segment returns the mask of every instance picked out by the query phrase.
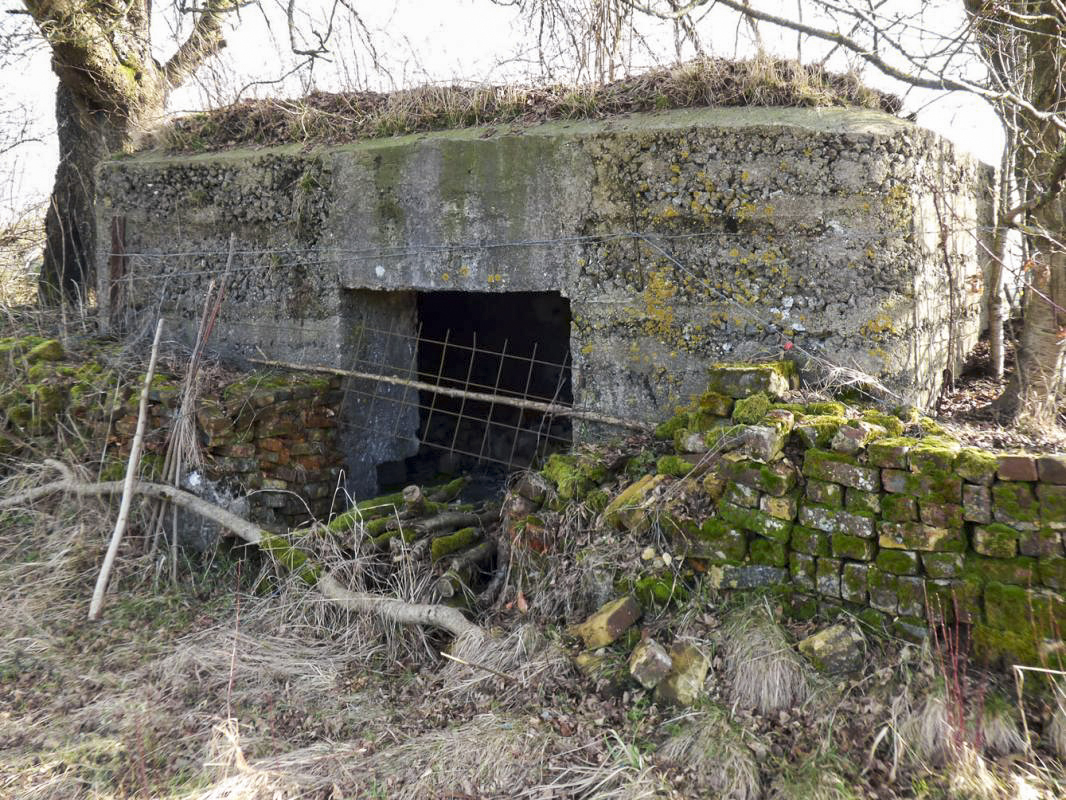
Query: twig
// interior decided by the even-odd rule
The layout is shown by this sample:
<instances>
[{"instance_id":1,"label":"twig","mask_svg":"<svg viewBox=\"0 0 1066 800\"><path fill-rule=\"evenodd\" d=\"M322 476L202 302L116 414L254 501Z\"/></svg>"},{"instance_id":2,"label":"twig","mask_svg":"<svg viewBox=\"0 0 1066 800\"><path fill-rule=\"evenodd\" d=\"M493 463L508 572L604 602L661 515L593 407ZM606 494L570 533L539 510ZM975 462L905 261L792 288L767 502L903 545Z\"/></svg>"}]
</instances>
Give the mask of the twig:
<instances>
[{"instance_id":1,"label":"twig","mask_svg":"<svg viewBox=\"0 0 1066 800\"><path fill-rule=\"evenodd\" d=\"M465 666L468 666L483 670L506 680L517 683L517 679L515 677L499 671L495 669L479 663L466 660L441 650L440 655L447 659Z\"/></svg>"},{"instance_id":2,"label":"twig","mask_svg":"<svg viewBox=\"0 0 1066 800\"><path fill-rule=\"evenodd\" d=\"M275 553L272 547L286 540L262 530L254 524L231 512L190 493L166 484L136 481L134 489L143 496L167 500L229 530L248 543L257 545L274 557L276 563L299 572L327 599L345 609L374 615L399 624L414 624L435 627L457 636L466 634L484 638L485 634L482 628L468 620L458 609L436 604L416 604L386 596L350 591L331 575L319 569L304 552L290 546L283 553ZM0 499L0 510L22 506L57 493L66 493L78 496L102 496L118 494L124 490L125 481L90 483L64 479Z\"/></svg>"},{"instance_id":3,"label":"twig","mask_svg":"<svg viewBox=\"0 0 1066 800\"><path fill-rule=\"evenodd\" d=\"M163 325L163 319L159 318L152 347L149 364L140 398L137 426L132 444L123 486L121 503L114 531L92 595L88 619L92 621L99 619L109 578L127 523L133 495L136 474L139 468L141 449L146 425L148 397L155 370Z\"/></svg>"}]
</instances>

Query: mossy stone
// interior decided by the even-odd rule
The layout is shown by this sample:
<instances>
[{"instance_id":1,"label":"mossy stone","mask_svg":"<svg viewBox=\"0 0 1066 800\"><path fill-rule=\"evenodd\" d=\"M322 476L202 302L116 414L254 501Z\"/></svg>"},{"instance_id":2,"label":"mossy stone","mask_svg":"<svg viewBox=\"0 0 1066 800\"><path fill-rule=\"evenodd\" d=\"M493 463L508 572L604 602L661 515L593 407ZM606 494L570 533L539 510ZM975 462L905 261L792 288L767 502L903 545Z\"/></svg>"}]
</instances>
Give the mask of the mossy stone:
<instances>
[{"instance_id":1,"label":"mossy stone","mask_svg":"<svg viewBox=\"0 0 1066 800\"><path fill-rule=\"evenodd\" d=\"M968 482L976 484L989 485L993 482L999 463L998 456L994 453L977 447L964 447L959 450L954 463L954 471L962 478Z\"/></svg>"},{"instance_id":2,"label":"mossy stone","mask_svg":"<svg viewBox=\"0 0 1066 800\"><path fill-rule=\"evenodd\" d=\"M917 575L920 571L918 554L914 551L882 549L877 554L875 561L876 566L883 571L896 575Z\"/></svg>"},{"instance_id":3,"label":"mossy stone","mask_svg":"<svg viewBox=\"0 0 1066 800\"><path fill-rule=\"evenodd\" d=\"M680 413L659 424L655 429L654 434L655 438L665 441L669 441L673 439L678 432L686 427L688 422L688 415L684 413Z\"/></svg>"},{"instance_id":4,"label":"mossy stone","mask_svg":"<svg viewBox=\"0 0 1066 800\"><path fill-rule=\"evenodd\" d=\"M903 434L905 427L902 421L894 415L880 411L871 409L861 412L861 418L865 421L877 425L885 429L888 435L893 437L897 437Z\"/></svg>"},{"instance_id":5,"label":"mossy stone","mask_svg":"<svg viewBox=\"0 0 1066 800\"><path fill-rule=\"evenodd\" d=\"M50 339L37 344L25 352L25 358L28 363L33 364L40 361L48 361L53 362L62 360L65 354L61 343L55 339Z\"/></svg>"},{"instance_id":6,"label":"mossy stone","mask_svg":"<svg viewBox=\"0 0 1066 800\"><path fill-rule=\"evenodd\" d=\"M699 396L694 404L697 410L709 413L719 417L729 417L732 412L734 404L734 399L727 395L709 390Z\"/></svg>"},{"instance_id":7,"label":"mossy stone","mask_svg":"<svg viewBox=\"0 0 1066 800\"><path fill-rule=\"evenodd\" d=\"M831 548L833 557L847 558L858 561L868 561L873 558L876 548L875 542L869 539L842 533L834 533L831 537Z\"/></svg>"},{"instance_id":8,"label":"mossy stone","mask_svg":"<svg viewBox=\"0 0 1066 800\"><path fill-rule=\"evenodd\" d=\"M850 488L846 490L845 499L845 508L849 511L866 514L871 514L878 515L881 511L881 495L876 492L867 492L860 490Z\"/></svg>"},{"instance_id":9,"label":"mossy stone","mask_svg":"<svg viewBox=\"0 0 1066 800\"><path fill-rule=\"evenodd\" d=\"M848 412L848 406L843 403L836 401L817 401L806 404L806 408L808 415L824 416L845 417Z\"/></svg>"},{"instance_id":10,"label":"mossy stone","mask_svg":"<svg viewBox=\"0 0 1066 800\"><path fill-rule=\"evenodd\" d=\"M550 480L556 487L559 497L566 501L579 499L591 488L592 483L582 469L576 456L557 453L551 455L541 470L541 474Z\"/></svg>"},{"instance_id":11,"label":"mossy stone","mask_svg":"<svg viewBox=\"0 0 1066 800\"><path fill-rule=\"evenodd\" d=\"M793 523L789 520L783 520L754 509L744 508L728 502L722 502L719 506L719 513L720 517L736 526L759 534L783 543L787 543Z\"/></svg>"},{"instance_id":12,"label":"mossy stone","mask_svg":"<svg viewBox=\"0 0 1066 800\"><path fill-rule=\"evenodd\" d=\"M840 428L848 422L847 418L841 415L815 415L805 417L794 427L794 434L800 441L803 446L810 448L827 448Z\"/></svg>"},{"instance_id":13,"label":"mossy stone","mask_svg":"<svg viewBox=\"0 0 1066 800\"><path fill-rule=\"evenodd\" d=\"M658 474L675 477L683 477L691 471L693 465L689 462L676 455L665 455L656 461L656 471Z\"/></svg>"},{"instance_id":14,"label":"mossy stone","mask_svg":"<svg viewBox=\"0 0 1066 800\"><path fill-rule=\"evenodd\" d=\"M825 532L799 525L794 525L791 532L791 546L796 551L814 556L830 556L830 544L828 536Z\"/></svg>"},{"instance_id":15,"label":"mossy stone","mask_svg":"<svg viewBox=\"0 0 1066 800\"><path fill-rule=\"evenodd\" d=\"M774 567L785 567L788 563L788 549L785 542L769 539L758 535L749 544L749 560L751 564Z\"/></svg>"},{"instance_id":16,"label":"mossy stone","mask_svg":"<svg viewBox=\"0 0 1066 800\"><path fill-rule=\"evenodd\" d=\"M732 418L733 422L739 425L754 425L760 423L771 409L771 402L768 396L763 392L759 392L746 398L738 399L733 407Z\"/></svg>"},{"instance_id":17,"label":"mossy stone","mask_svg":"<svg viewBox=\"0 0 1066 800\"><path fill-rule=\"evenodd\" d=\"M920 441L910 437L895 436L876 440L870 443L867 449L867 461L872 465L884 468L905 469L907 465L907 457L910 450Z\"/></svg>"}]
</instances>

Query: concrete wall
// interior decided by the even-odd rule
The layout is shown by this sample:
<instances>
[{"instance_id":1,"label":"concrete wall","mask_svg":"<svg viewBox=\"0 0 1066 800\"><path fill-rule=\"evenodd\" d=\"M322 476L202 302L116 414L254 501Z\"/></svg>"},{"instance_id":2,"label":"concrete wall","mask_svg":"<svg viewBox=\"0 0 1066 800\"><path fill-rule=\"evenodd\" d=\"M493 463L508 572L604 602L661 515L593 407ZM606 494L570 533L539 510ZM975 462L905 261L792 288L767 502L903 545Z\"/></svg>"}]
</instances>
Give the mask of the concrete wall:
<instances>
[{"instance_id":1,"label":"concrete wall","mask_svg":"<svg viewBox=\"0 0 1066 800\"><path fill-rule=\"evenodd\" d=\"M99 226L107 232L114 216L125 217L126 276L113 304L106 251L99 254L101 306L122 325L160 310L191 340L208 281L222 270L230 233L238 239L233 279L215 341L228 353L345 366L350 330L364 312L353 306L351 289L404 293L412 290L559 291L571 301L575 403L618 415L653 420L702 388L708 361L748 359L782 352L781 330L803 351L876 375L908 402L925 407L936 397L945 369L955 369L980 332L984 271L975 230L989 222L990 171L925 130L879 112L839 109L680 109L597 121L554 122L528 128L470 129L361 142L308 151L296 147L172 156L147 154L103 165ZM808 378L818 365L803 363Z\"/></svg>"}]
</instances>

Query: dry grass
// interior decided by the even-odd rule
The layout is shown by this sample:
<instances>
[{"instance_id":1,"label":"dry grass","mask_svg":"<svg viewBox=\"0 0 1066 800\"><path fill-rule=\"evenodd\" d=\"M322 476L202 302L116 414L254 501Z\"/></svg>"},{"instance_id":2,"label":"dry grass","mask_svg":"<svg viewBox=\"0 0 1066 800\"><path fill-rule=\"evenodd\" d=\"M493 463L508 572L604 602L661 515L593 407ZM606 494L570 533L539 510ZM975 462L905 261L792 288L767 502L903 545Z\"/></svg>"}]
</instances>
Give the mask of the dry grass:
<instances>
[{"instance_id":1,"label":"dry grass","mask_svg":"<svg viewBox=\"0 0 1066 800\"><path fill-rule=\"evenodd\" d=\"M841 772L833 759L823 757L809 759L797 766L783 771L774 779L767 796L769 800L857 800L860 796L841 775Z\"/></svg>"},{"instance_id":2,"label":"dry grass","mask_svg":"<svg viewBox=\"0 0 1066 800\"><path fill-rule=\"evenodd\" d=\"M660 750L662 757L683 769L692 769L701 785L709 786L717 796L730 800L756 800L762 796L762 788L756 756L748 745L745 733L729 719L728 713L720 707L712 706L700 713L695 720L686 724L682 732L671 737Z\"/></svg>"},{"instance_id":3,"label":"dry grass","mask_svg":"<svg viewBox=\"0 0 1066 800\"><path fill-rule=\"evenodd\" d=\"M984 706L979 722L979 739L984 753L995 756L1002 756L1014 753L1023 753L1026 749L1026 742L1023 734L1021 721L1017 705L999 692L990 692L985 697Z\"/></svg>"},{"instance_id":4,"label":"dry grass","mask_svg":"<svg viewBox=\"0 0 1066 800\"><path fill-rule=\"evenodd\" d=\"M1066 761L1066 692L1060 687L1056 687L1055 698L1055 706L1052 713L1048 734L1048 738L1054 753L1061 759Z\"/></svg>"},{"instance_id":5,"label":"dry grass","mask_svg":"<svg viewBox=\"0 0 1066 800\"><path fill-rule=\"evenodd\" d=\"M521 796L533 798L550 797L570 797L582 800L673 800L678 797L662 773L651 765L637 747L624 741L618 734L612 731L607 738L606 754L596 762L572 765L561 770L549 784L530 789Z\"/></svg>"},{"instance_id":6,"label":"dry grass","mask_svg":"<svg viewBox=\"0 0 1066 800\"><path fill-rule=\"evenodd\" d=\"M803 703L813 691L813 676L810 666L793 648L786 633L777 622L765 601L758 601L729 614L724 631L725 660L731 683L733 699L742 707L755 710L765 715Z\"/></svg>"},{"instance_id":7,"label":"dry grass","mask_svg":"<svg viewBox=\"0 0 1066 800\"><path fill-rule=\"evenodd\" d=\"M341 94L313 93L298 100L256 100L180 118L145 139L142 147L179 151L246 145L267 145L300 142L339 142L425 131L491 125L527 124L554 119L598 118L622 113L705 106L857 106L897 113L901 100L863 86L855 74L832 74L819 67L765 57L742 61L704 58L673 67L661 68L604 85L522 87L510 86L427 86L390 93L354 92Z\"/></svg>"}]
</instances>

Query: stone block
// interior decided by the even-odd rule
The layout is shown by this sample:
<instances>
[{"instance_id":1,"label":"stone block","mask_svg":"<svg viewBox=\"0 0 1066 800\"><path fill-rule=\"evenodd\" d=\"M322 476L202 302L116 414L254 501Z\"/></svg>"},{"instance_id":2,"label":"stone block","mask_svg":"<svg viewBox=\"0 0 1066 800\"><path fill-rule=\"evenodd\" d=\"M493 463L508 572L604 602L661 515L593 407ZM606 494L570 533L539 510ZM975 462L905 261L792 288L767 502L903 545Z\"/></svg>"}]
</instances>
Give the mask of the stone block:
<instances>
[{"instance_id":1,"label":"stone block","mask_svg":"<svg viewBox=\"0 0 1066 800\"><path fill-rule=\"evenodd\" d=\"M868 445L867 452L867 460L870 465L881 468L907 469L907 456L910 449L917 441L913 439L902 437L893 437L875 440Z\"/></svg>"},{"instance_id":2,"label":"stone block","mask_svg":"<svg viewBox=\"0 0 1066 800\"><path fill-rule=\"evenodd\" d=\"M968 553L965 560L964 577L979 583L993 582L1012 585L1029 586L1039 583L1038 562L1035 558L1022 556L1006 559L994 558Z\"/></svg>"},{"instance_id":3,"label":"stone block","mask_svg":"<svg viewBox=\"0 0 1066 800\"><path fill-rule=\"evenodd\" d=\"M774 496L782 496L789 492L796 484L798 475L795 467L785 460L780 460L767 464L745 459L728 459L723 462L723 472L727 478L737 483L746 485Z\"/></svg>"},{"instance_id":4,"label":"stone block","mask_svg":"<svg viewBox=\"0 0 1066 800\"><path fill-rule=\"evenodd\" d=\"M805 449L829 447L831 442L844 423L844 417L837 415L816 415L805 417L795 425L793 433Z\"/></svg>"},{"instance_id":5,"label":"stone block","mask_svg":"<svg viewBox=\"0 0 1066 800\"><path fill-rule=\"evenodd\" d=\"M872 559L877 551L876 543L871 539L840 533L833 533L831 539L832 556L839 558L850 559L856 561L868 561Z\"/></svg>"},{"instance_id":6,"label":"stone block","mask_svg":"<svg viewBox=\"0 0 1066 800\"><path fill-rule=\"evenodd\" d=\"M927 552L921 554L922 565L926 575L934 579L948 579L960 576L963 572L964 558L963 553L941 553Z\"/></svg>"},{"instance_id":7,"label":"stone block","mask_svg":"<svg viewBox=\"0 0 1066 800\"><path fill-rule=\"evenodd\" d=\"M937 438L918 440L908 453L908 465L911 472L935 475L951 472L954 467L957 456L961 448L958 443Z\"/></svg>"},{"instance_id":8,"label":"stone block","mask_svg":"<svg viewBox=\"0 0 1066 800\"><path fill-rule=\"evenodd\" d=\"M771 567L784 567L788 565L788 548L785 542L773 540L760 536L756 536L749 542L749 560L752 564Z\"/></svg>"},{"instance_id":9,"label":"stone block","mask_svg":"<svg viewBox=\"0 0 1066 800\"><path fill-rule=\"evenodd\" d=\"M814 556L792 550L789 555L789 570L793 585L801 589L814 590L816 585L816 560Z\"/></svg>"},{"instance_id":10,"label":"stone block","mask_svg":"<svg viewBox=\"0 0 1066 800\"><path fill-rule=\"evenodd\" d=\"M879 469L860 465L853 457L844 454L828 451L813 449L807 451L804 458L803 473L806 477L840 484L844 486L866 491L878 491L882 487Z\"/></svg>"},{"instance_id":11,"label":"stone block","mask_svg":"<svg viewBox=\"0 0 1066 800\"><path fill-rule=\"evenodd\" d=\"M757 510L745 508L723 501L719 506L719 516L725 520L736 526L782 542L787 542L792 526L792 522L788 520L783 520Z\"/></svg>"},{"instance_id":12,"label":"stone block","mask_svg":"<svg viewBox=\"0 0 1066 800\"><path fill-rule=\"evenodd\" d=\"M735 482L729 482L726 486L722 496L723 500L730 503L747 508L758 508L760 494L758 490L745 484L739 484Z\"/></svg>"},{"instance_id":13,"label":"stone block","mask_svg":"<svg viewBox=\"0 0 1066 800\"><path fill-rule=\"evenodd\" d=\"M1037 484L1035 490L1039 503L1041 524L1045 527L1057 530L1066 530L1066 485L1042 484Z\"/></svg>"},{"instance_id":14,"label":"stone block","mask_svg":"<svg viewBox=\"0 0 1066 800\"><path fill-rule=\"evenodd\" d=\"M962 491L963 516L965 520L980 523L987 523L992 521L992 500L991 489L987 486L968 484L964 484Z\"/></svg>"},{"instance_id":15,"label":"stone block","mask_svg":"<svg viewBox=\"0 0 1066 800\"><path fill-rule=\"evenodd\" d=\"M774 425L749 425L744 427L742 434L743 443L738 449L752 459L766 463L773 461L782 451L791 428L790 424L787 429L783 426L779 427Z\"/></svg>"},{"instance_id":16,"label":"stone block","mask_svg":"<svg viewBox=\"0 0 1066 800\"><path fill-rule=\"evenodd\" d=\"M1051 484L1066 485L1066 455L1044 455L1037 458L1038 477L1041 482Z\"/></svg>"},{"instance_id":17,"label":"stone block","mask_svg":"<svg viewBox=\"0 0 1066 800\"><path fill-rule=\"evenodd\" d=\"M774 362L765 364L716 364L708 369L708 390L733 398L746 398L759 392L764 392L772 397L779 399L792 389L798 387L798 378L794 365L790 362Z\"/></svg>"},{"instance_id":18,"label":"stone block","mask_svg":"<svg viewBox=\"0 0 1066 800\"><path fill-rule=\"evenodd\" d=\"M700 526L697 537L686 536L683 543L684 555L691 557L720 561L742 561L747 553L747 534L719 519L713 518L706 521Z\"/></svg>"},{"instance_id":19,"label":"stone block","mask_svg":"<svg viewBox=\"0 0 1066 800\"><path fill-rule=\"evenodd\" d=\"M1038 570L1039 580L1041 584L1047 587L1061 591L1066 589L1066 558L1058 557L1042 558L1038 560Z\"/></svg>"},{"instance_id":20,"label":"stone block","mask_svg":"<svg viewBox=\"0 0 1066 800\"><path fill-rule=\"evenodd\" d=\"M582 639L586 647L592 650L609 645L620 637L642 616L643 611L635 596L627 595L607 603L583 622L570 628L570 633L574 636Z\"/></svg>"},{"instance_id":21,"label":"stone block","mask_svg":"<svg viewBox=\"0 0 1066 800\"><path fill-rule=\"evenodd\" d=\"M1019 551L1022 555L1045 558L1063 556L1064 552L1062 531L1058 530L1045 528L1038 531L1032 531L1020 532L1018 539Z\"/></svg>"},{"instance_id":22,"label":"stone block","mask_svg":"<svg viewBox=\"0 0 1066 800\"><path fill-rule=\"evenodd\" d=\"M820 671L830 674L840 674L853 672L862 668L865 658L865 639L859 631L850 626L836 624L822 630L800 641L797 645L798 650Z\"/></svg>"},{"instance_id":23,"label":"stone block","mask_svg":"<svg viewBox=\"0 0 1066 800\"><path fill-rule=\"evenodd\" d=\"M887 431L882 426L861 420L850 420L840 427L832 438L830 446L833 451L853 455L857 454L866 448L867 444L874 439L887 435Z\"/></svg>"},{"instance_id":24,"label":"stone block","mask_svg":"<svg viewBox=\"0 0 1066 800\"><path fill-rule=\"evenodd\" d=\"M670 656L663 647L653 639L647 638L640 641L634 648L630 656L628 666L630 675L635 679L646 689L654 689L671 671L673 664Z\"/></svg>"},{"instance_id":25,"label":"stone block","mask_svg":"<svg viewBox=\"0 0 1066 800\"><path fill-rule=\"evenodd\" d=\"M799 509L799 521L802 525L831 533L843 533L866 538L872 538L876 535L875 520L873 516L806 504Z\"/></svg>"},{"instance_id":26,"label":"stone block","mask_svg":"<svg viewBox=\"0 0 1066 800\"><path fill-rule=\"evenodd\" d=\"M1024 454L1001 454L999 458L997 473L997 479L1004 481L1038 481L1037 459L1033 456Z\"/></svg>"},{"instance_id":27,"label":"stone block","mask_svg":"<svg viewBox=\"0 0 1066 800\"><path fill-rule=\"evenodd\" d=\"M765 513L780 519L791 521L795 520L798 512L798 494L794 492L780 497L763 494L759 500L759 509Z\"/></svg>"},{"instance_id":28,"label":"stone block","mask_svg":"<svg viewBox=\"0 0 1066 800\"><path fill-rule=\"evenodd\" d=\"M879 545L883 548L928 551L937 551L958 552L965 549L965 539L961 532L931 526L917 522L901 523L881 522L880 527Z\"/></svg>"},{"instance_id":29,"label":"stone block","mask_svg":"<svg viewBox=\"0 0 1066 800\"><path fill-rule=\"evenodd\" d=\"M868 595L868 575L869 565L865 563L848 562L843 564L841 579L841 589L842 599L849 602L866 604Z\"/></svg>"},{"instance_id":30,"label":"stone block","mask_svg":"<svg viewBox=\"0 0 1066 800\"><path fill-rule=\"evenodd\" d=\"M868 492L850 488L846 490L845 499L845 508L849 511L865 514L877 515L881 513L881 494L874 492Z\"/></svg>"},{"instance_id":31,"label":"stone block","mask_svg":"<svg viewBox=\"0 0 1066 800\"><path fill-rule=\"evenodd\" d=\"M843 505L844 487L838 484L812 479L807 481L806 488L806 497L817 504L832 508L841 508Z\"/></svg>"},{"instance_id":32,"label":"stone block","mask_svg":"<svg viewBox=\"0 0 1066 800\"><path fill-rule=\"evenodd\" d=\"M884 490L894 494L906 494L929 502L961 503L962 489L962 479L956 475L947 473L939 474L915 473L903 470L883 469L880 474Z\"/></svg>"},{"instance_id":33,"label":"stone block","mask_svg":"<svg viewBox=\"0 0 1066 800\"><path fill-rule=\"evenodd\" d=\"M721 589L750 589L786 585L789 581L789 573L787 569L767 566L753 565L711 565L706 574L708 583L712 588Z\"/></svg>"},{"instance_id":34,"label":"stone block","mask_svg":"<svg viewBox=\"0 0 1066 800\"><path fill-rule=\"evenodd\" d=\"M913 576L898 576L897 594L899 604L898 611L899 615L919 618L924 617L926 608L925 583L924 578Z\"/></svg>"},{"instance_id":35,"label":"stone block","mask_svg":"<svg viewBox=\"0 0 1066 800\"><path fill-rule=\"evenodd\" d=\"M922 523L936 527L954 529L961 529L964 525L962 505L919 501L919 517Z\"/></svg>"},{"instance_id":36,"label":"stone block","mask_svg":"<svg viewBox=\"0 0 1066 800\"><path fill-rule=\"evenodd\" d=\"M992 488L992 502L993 518L998 522L1006 524L1019 530L1037 530L1041 525L1039 504L1031 484L1024 482L997 482Z\"/></svg>"},{"instance_id":37,"label":"stone block","mask_svg":"<svg viewBox=\"0 0 1066 800\"><path fill-rule=\"evenodd\" d=\"M999 458L997 454L980 448L972 447L963 447L959 452L955 461L954 470L961 478L970 483L988 486L994 481L999 464Z\"/></svg>"},{"instance_id":38,"label":"stone block","mask_svg":"<svg viewBox=\"0 0 1066 800\"><path fill-rule=\"evenodd\" d=\"M918 520L918 503L916 498L907 495L897 494L888 494L881 497L881 516L884 521L905 522Z\"/></svg>"},{"instance_id":39,"label":"stone block","mask_svg":"<svg viewBox=\"0 0 1066 800\"><path fill-rule=\"evenodd\" d=\"M914 551L881 549L878 553L874 563L882 571L896 575L917 575L920 571L921 562L918 553ZM961 555L959 557L961 563Z\"/></svg>"},{"instance_id":40,"label":"stone block","mask_svg":"<svg viewBox=\"0 0 1066 800\"><path fill-rule=\"evenodd\" d=\"M710 664L709 660L705 654L693 644L677 642L670 649L671 668L668 674L656 687L656 696L659 701L685 707L692 705L700 695Z\"/></svg>"},{"instance_id":41,"label":"stone block","mask_svg":"<svg viewBox=\"0 0 1066 800\"><path fill-rule=\"evenodd\" d=\"M871 566L867 572L869 601L870 605L877 610L890 614L896 614L898 609L898 585L899 577L881 570L875 566Z\"/></svg>"},{"instance_id":42,"label":"stone block","mask_svg":"<svg viewBox=\"0 0 1066 800\"><path fill-rule=\"evenodd\" d=\"M823 596L841 598L841 577L842 563L839 558L817 558L816 567L816 588L818 593Z\"/></svg>"},{"instance_id":43,"label":"stone block","mask_svg":"<svg viewBox=\"0 0 1066 800\"><path fill-rule=\"evenodd\" d=\"M795 525L792 530L791 537L791 546L793 550L813 556L830 556L830 545L828 535L824 532L813 529L800 525Z\"/></svg>"}]
</instances>

